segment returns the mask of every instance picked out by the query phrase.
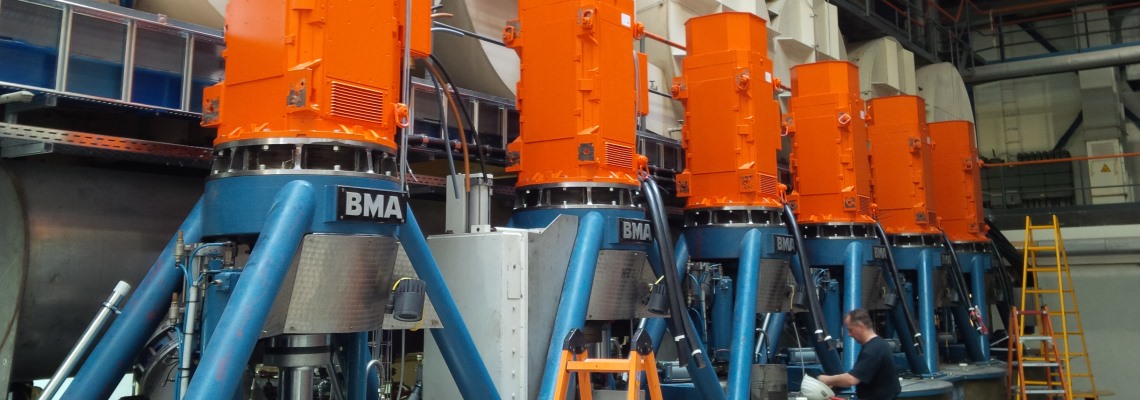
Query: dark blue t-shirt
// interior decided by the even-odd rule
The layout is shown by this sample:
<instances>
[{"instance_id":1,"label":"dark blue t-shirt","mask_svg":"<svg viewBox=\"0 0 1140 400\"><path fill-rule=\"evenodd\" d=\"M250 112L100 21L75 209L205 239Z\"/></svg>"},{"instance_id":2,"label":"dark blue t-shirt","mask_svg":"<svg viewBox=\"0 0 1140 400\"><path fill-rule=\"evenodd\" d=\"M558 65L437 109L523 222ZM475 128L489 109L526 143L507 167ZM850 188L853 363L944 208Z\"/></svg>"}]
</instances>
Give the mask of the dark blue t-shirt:
<instances>
[{"instance_id":1,"label":"dark blue t-shirt","mask_svg":"<svg viewBox=\"0 0 1140 400\"><path fill-rule=\"evenodd\" d=\"M856 388L856 394L859 400L894 400L901 391L896 370L893 362L891 349L886 340L876 336L864 344L855 364L849 373L860 381Z\"/></svg>"}]
</instances>

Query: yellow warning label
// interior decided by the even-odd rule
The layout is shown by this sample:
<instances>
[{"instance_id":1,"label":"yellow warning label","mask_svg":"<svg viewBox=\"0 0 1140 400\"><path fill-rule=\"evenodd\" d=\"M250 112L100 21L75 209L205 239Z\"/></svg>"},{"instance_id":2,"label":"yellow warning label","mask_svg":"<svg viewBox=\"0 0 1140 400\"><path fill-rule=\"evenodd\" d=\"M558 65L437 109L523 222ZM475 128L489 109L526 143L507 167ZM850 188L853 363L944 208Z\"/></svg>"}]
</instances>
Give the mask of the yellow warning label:
<instances>
[{"instance_id":1,"label":"yellow warning label","mask_svg":"<svg viewBox=\"0 0 1140 400\"><path fill-rule=\"evenodd\" d=\"M1100 172L1105 173L1110 173L1111 171L1111 170L1107 164L1103 164L1102 168L1101 168Z\"/></svg>"}]
</instances>

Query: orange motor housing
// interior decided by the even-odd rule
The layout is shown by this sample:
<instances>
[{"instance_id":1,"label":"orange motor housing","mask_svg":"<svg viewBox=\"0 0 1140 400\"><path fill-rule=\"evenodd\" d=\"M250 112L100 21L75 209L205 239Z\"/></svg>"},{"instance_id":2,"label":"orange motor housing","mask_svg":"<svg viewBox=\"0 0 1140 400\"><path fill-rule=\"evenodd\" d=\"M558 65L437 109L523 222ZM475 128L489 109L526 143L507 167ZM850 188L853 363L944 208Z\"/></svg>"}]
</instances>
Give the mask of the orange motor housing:
<instances>
[{"instance_id":1,"label":"orange motor housing","mask_svg":"<svg viewBox=\"0 0 1140 400\"><path fill-rule=\"evenodd\" d=\"M687 160L685 171L677 176L677 196L688 197L687 209L728 206L749 206L782 207L777 172L776 154L781 146L778 102L774 98L772 64L767 58L767 39L765 21L752 13L718 13L691 19L686 22L687 55L683 63L683 76L674 80L673 95L685 106L685 123L683 127L683 144Z\"/></svg>"},{"instance_id":2,"label":"orange motor housing","mask_svg":"<svg viewBox=\"0 0 1140 400\"><path fill-rule=\"evenodd\" d=\"M930 135L936 144L932 150L935 180L934 190L938 200L941 226L951 241L956 243L967 242L988 242L986 235L988 228L984 222L984 214L981 200L981 163L979 159L972 122L964 121L946 121L929 124Z\"/></svg>"},{"instance_id":3,"label":"orange motor housing","mask_svg":"<svg viewBox=\"0 0 1140 400\"><path fill-rule=\"evenodd\" d=\"M330 0L242 0L229 2L226 12L226 75L224 81L206 89L203 98L203 126L219 128L215 145L246 139L286 138L312 138L356 141L389 149L395 149L395 129L408 123L407 107L401 104L401 62L404 46L404 29L412 29L411 53L421 58L430 54L430 0L414 0L412 21L405 21L405 1L354 2Z\"/></svg>"},{"instance_id":4,"label":"orange motor housing","mask_svg":"<svg viewBox=\"0 0 1140 400\"><path fill-rule=\"evenodd\" d=\"M871 199L871 182L864 104L860 96L858 68L853 64L845 61L828 61L801 65L791 68L792 92L788 130L793 135L790 168L794 179L794 190L788 199L795 209L797 220L803 223L873 223Z\"/></svg>"},{"instance_id":5,"label":"orange motor housing","mask_svg":"<svg viewBox=\"0 0 1140 400\"><path fill-rule=\"evenodd\" d=\"M931 151L932 145L926 121L925 102L921 97L910 95L900 95L872 99L868 108L868 134L871 144L871 164L874 202L877 208L876 215L888 235L929 235L938 233L934 191L931 187L934 183Z\"/></svg>"},{"instance_id":6,"label":"orange motor housing","mask_svg":"<svg viewBox=\"0 0 1140 400\"><path fill-rule=\"evenodd\" d=\"M647 74L635 78L635 63L644 64L644 56L633 54L634 26L634 0L519 0L519 20L510 22L504 31L504 42L520 55L521 74L516 93L517 107L520 111L520 136L508 146L509 171L518 173L517 187L545 184L575 182L594 182L638 185L637 172L641 160L636 151L636 115L641 92L647 92Z\"/></svg>"}]
</instances>

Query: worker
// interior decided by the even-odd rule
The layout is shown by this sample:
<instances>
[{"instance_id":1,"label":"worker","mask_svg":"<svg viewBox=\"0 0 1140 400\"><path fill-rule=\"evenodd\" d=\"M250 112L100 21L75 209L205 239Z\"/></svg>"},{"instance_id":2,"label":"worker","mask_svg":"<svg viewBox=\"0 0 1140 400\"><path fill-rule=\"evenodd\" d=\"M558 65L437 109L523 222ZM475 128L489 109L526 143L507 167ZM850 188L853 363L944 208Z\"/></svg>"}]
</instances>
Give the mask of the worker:
<instances>
[{"instance_id":1,"label":"worker","mask_svg":"<svg viewBox=\"0 0 1140 400\"><path fill-rule=\"evenodd\" d=\"M891 346L875 333L870 315L865 309L860 308L851 311L844 317L844 324L849 335L861 344L862 348L854 366L849 372L837 375L819 375L818 380L831 387L856 387L856 398L863 400L895 400L901 390L893 360Z\"/></svg>"}]
</instances>

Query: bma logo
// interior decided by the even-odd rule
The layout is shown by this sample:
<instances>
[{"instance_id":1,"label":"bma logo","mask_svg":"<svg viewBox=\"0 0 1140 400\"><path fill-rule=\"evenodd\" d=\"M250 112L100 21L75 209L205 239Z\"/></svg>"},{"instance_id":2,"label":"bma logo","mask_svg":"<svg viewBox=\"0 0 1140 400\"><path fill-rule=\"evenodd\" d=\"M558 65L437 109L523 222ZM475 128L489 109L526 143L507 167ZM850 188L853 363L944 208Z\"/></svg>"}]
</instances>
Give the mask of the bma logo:
<instances>
[{"instance_id":1,"label":"bma logo","mask_svg":"<svg viewBox=\"0 0 1140 400\"><path fill-rule=\"evenodd\" d=\"M873 246L872 251L873 259L880 260L888 260L888 251L887 247L883 246Z\"/></svg>"},{"instance_id":2,"label":"bma logo","mask_svg":"<svg viewBox=\"0 0 1140 400\"><path fill-rule=\"evenodd\" d=\"M619 218L619 222L620 242L634 242L647 243L653 241L651 225L649 221L637 219Z\"/></svg>"},{"instance_id":3,"label":"bma logo","mask_svg":"<svg viewBox=\"0 0 1140 400\"><path fill-rule=\"evenodd\" d=\"M403 223L405 219L406 199L403 194L398 192L361 188L338 186L337 190L338 196L337 219L386 223Z\"/></svg>"},{"instance_id":4,"label":"bma logo","mask_svg":"<svg viewBox=\"0 0 1140 400\"><path fill-rule=\"evenodd\" d=\"M780 235L776 234L778 235L773 235L774 239L775 247L775 252L786 253L796 253L796 242L794 237L789 235Z\"/></svg>"}]
</instances>

